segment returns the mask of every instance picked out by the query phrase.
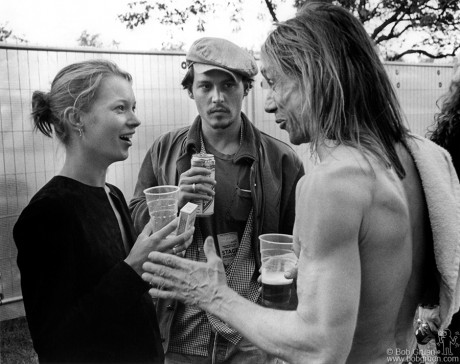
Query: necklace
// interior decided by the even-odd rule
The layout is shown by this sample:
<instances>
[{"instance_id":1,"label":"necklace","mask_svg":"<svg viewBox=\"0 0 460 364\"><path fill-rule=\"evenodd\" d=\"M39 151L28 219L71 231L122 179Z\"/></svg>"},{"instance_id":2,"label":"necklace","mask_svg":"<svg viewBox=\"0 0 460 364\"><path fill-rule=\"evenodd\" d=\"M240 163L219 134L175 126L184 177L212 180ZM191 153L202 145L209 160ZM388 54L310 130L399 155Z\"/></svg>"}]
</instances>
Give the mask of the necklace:
<instances>
[{"instance_id":1,"label":"necklace","mask_svg":"<svg viewBox=\"0 0 460 364\"><path fill-rule=\"evenodd\" d=\"M200 142L201 146L200 147L200 154L207 154L207 153L203 139L202 131L200 129ZM243 131L244 125L242 121L240 129L240 135L239 146L243 145L242 144L243 136Z\"/></svg>"}]
</instances>

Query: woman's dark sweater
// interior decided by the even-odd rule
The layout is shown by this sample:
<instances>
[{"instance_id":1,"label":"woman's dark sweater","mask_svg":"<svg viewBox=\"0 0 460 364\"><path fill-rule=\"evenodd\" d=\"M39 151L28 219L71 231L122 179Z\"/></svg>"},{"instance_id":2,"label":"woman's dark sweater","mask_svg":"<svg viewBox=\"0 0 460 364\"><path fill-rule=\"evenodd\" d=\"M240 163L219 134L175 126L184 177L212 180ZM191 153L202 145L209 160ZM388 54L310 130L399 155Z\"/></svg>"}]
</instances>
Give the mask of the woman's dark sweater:
<instances>
[{"instance_id":1,"label":"woman's dark sweater","mask_svg":"<svg viewBox=\"0 0 460 364\"><path fill-rule=\"evenodd\" d=\"M18 251L17 261L21 274L21 285L28 322L35 349L41 362L112 362L138 362L163 363L164 358L154 306L148 292L148 286L124 260L127 255L123 243L119 225L104 188L90 186L66 177L56 176L39 191L20 215L13 232ZM124 198L120 190L109 184L112 199L122 218L130 250L135 242L134 230Z\"/></svg>"}]
</instances>

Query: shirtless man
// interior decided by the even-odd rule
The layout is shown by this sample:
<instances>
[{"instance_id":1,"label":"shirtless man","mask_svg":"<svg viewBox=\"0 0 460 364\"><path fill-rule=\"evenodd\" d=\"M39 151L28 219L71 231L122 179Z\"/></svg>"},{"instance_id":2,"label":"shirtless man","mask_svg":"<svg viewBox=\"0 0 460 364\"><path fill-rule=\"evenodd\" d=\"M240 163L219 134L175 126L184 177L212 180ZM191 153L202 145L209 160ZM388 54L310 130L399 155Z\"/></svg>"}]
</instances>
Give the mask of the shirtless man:
<instances>
[{"instance_id":1,"label":"shirtless man","mask_svg":"<svg viewBox=\"0 0 460 364\"><path fill-rule=\"evenodd\" d=\"M297 187L294 238L299 256L297 284L299 302L296 311L277 311L252 304L227 287L221 261L216 255L212 239L208 238L205 247L208 263L191 262L167 255L151 253L142 278L152 284L151 294L160 297L170 297L197 305L219 317L260 348L293 364L298 363L385 363L406 358L413 347L413 319L425 287L428 259L434 259L428 212L420 177L410 153L411 148L426 148L428 141L411 136L403 125L398 103L390 82L369 38L359 21L342 8L326 4L309 4L292 19L280 24L269 36L262 48L262 72L270 87L265 106L266 111L274 113L280 128L286 129L293 144L309 143L320 162L311 173L301 179ZM444 152L439 148L434 151L440 155Z\"/></svg>"}]
</instances>

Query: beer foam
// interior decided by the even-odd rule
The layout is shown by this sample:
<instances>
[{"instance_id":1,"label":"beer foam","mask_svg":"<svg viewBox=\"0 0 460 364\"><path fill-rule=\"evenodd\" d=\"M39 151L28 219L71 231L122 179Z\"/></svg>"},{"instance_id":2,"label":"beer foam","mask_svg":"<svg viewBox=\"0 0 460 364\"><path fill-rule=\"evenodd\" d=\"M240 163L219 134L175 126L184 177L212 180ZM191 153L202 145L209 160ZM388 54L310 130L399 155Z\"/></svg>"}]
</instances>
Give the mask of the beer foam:
<instances>
[{"instance_id":1,"label":"beer foam","mask_svg":"<svg viewBox=\"0 0 460 364\"><path fill-rule=\"evenodd\" d=\"M284 273L285 272L278 272L268 271L264 269L262 269L262 282L263 284L276 285L282 285L291 284L293 280L294 279L289 279L285 278Z\"/></svg>"}]
</instances>

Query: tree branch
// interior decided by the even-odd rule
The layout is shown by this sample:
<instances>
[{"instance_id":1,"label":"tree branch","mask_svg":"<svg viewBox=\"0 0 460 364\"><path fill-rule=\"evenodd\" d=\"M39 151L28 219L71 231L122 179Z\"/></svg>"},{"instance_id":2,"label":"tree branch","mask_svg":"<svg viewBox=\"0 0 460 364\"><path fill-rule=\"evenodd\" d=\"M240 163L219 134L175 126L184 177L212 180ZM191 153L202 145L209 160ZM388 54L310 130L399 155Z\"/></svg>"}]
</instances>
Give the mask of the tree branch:
<instances>
[{"instance_id":1,"label":"tree branch","mask_svg":"<svg viewBox=\"0 0 460 364\"><path fill-rule=\"evenodd\" d=\"M274 8L272 1L273 0L264 0L267 7L274 22L278 22L278 21Z\"/></svg>"},{"instance_id":2,"label":"tree branch","mask_svg":"<svg viewBox=\"0 0 460 364\"><path fill-rule=\"evenodd\" d=\"M403 33L409 29L413 28L413 24L410 24L400 31L396 33L394 32L395 28L395 25L392 29L388 35L384 35L375 40L375 43L378 44L384 41L391 40L389 39L399 38Z\"/></svg>"},{"instance_id":3,"label":"tree branch","mask_svg":"<svg viewBox=\"0 0 460 364\"><path fill-rule=\"evenodd\" d=\"M388 58L389 61L393 61L397 60L401 58L405 55L419 53L417 54L422 54L428 57L433 59L437 59L444 58L450 56L455 57L457 50L460 49L460 45L456 45L451 53L440 53L435 55L431 53L424 50L418 49L413 49L407 50Z\"/></svg>"},{"instance_id":4,"label":"tree branch","mask_svg":"<svg viewBox=\"0 0 460 364\"><path fill-rule=\"evenodd\" d=\"M379 26L375 28L371 36L372 39L376 39L378 34L390 24L397 21L398 20L398 16L400 13L404 13L403 10L405 9L404 5L401 5L394 13L391 17L386 20Z\"/></svg>"}]
</instances>

